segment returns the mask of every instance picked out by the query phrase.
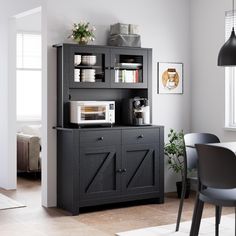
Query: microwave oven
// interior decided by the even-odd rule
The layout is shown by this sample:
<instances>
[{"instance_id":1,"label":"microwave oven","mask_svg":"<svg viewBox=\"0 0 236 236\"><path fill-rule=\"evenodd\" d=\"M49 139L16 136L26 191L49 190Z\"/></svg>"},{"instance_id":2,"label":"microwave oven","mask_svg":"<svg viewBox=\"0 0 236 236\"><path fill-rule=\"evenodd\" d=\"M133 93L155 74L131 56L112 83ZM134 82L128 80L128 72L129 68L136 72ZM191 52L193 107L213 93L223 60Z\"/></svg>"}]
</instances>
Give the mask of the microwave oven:
<instances>
[{"instance_id":1,"label":"microwave oven","mask_svg":"<svg viewBox=\"0 0 236 236\"><path fill-rule=\"evenodd\" d=\"M74 124L83 125L109 124L110 125L115 123L115 102L113 101L70 101L70 122Z\"/></svg>"}]
</instances>

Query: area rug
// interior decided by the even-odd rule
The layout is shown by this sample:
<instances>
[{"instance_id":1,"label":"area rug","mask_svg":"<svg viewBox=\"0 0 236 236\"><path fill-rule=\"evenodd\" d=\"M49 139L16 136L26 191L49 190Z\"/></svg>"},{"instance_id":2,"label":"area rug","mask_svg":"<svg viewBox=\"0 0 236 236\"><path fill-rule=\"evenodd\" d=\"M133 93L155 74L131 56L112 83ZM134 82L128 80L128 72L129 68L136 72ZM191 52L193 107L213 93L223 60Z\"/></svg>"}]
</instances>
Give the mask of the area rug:
<instances>
[{"instance_id":1,"label":"area rug","mask_svg":"<svg viewBox=\"0 0 236 236\"><path fill-rule=\"evenodd\" d=\"M0 210L10 209L15 208L25 207L26 206L22 204L4 195L0 193Z\"/></svg>"},{"instance_id":2,"label":"area rug","mask_svg":"<svg viewBox=\"0 0 236 236\"><path fill-rule=\"evenodd\" d=\"M190 229L191 225L191 221L181 222L179 232L175 232L175 224L166 225L154 227L144 228L136 230L129 231L117 233L116 235L119 236L166 236L170 235L177 236L189 236ZM234 219L234 214L230 214L232 215L228 215L222 216L220 226L220 235L226 236L230 236L234 235L234 224L235 226ZM212 218L208 218L202 219L200 229L199 236L214 236L215 234L215 219L213 216Z\"/></svg>"}]
</instances>

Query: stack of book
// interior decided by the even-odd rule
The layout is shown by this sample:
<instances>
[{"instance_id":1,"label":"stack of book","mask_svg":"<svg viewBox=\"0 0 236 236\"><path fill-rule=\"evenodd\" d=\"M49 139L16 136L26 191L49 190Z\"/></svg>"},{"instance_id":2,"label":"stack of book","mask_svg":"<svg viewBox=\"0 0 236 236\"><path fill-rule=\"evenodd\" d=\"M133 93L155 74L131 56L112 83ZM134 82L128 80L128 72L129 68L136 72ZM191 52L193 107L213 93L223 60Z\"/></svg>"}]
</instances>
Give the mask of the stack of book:
<instances>
[{"instance_id":1,"label":"stack of book","mask_svg":"<svg viewBox=\"0 0 236 236\"><path fill-rule=\"evenodd\" d=\"M138 83L142 82L142 64L140 63L127 63L121 62L123 63L116 63L115 68L115 82L118 83Z\"/></svg>"},{"instance_id":2,"label":"stack of book","mask_svg":"<svg viewBox=\"0 0 236 236\"><path fill-rule=\"evenodd\" d=\"M122 69L124 70L115 70L115 82L118 83L140 83L142 79L142 75L141 70L135 69L137 70L128 70Z\"/></svg>"}]
</instances>

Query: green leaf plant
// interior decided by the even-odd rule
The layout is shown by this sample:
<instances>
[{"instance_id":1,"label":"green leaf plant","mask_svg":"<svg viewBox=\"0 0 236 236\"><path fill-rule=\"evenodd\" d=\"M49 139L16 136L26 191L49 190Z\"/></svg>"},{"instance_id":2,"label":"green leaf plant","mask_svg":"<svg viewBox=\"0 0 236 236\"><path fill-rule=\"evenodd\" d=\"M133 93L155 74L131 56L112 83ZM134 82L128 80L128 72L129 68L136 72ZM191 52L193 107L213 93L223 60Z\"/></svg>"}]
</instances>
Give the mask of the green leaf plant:
<instances>
[{"instance_id":1,"label":"green leaf plant","mask_svg":"<svg viewBox=\"0 0 236 236\"><path fill-rule=\"evenodd\" d=\"M78 42L84 43L82 42L87 43L89 41L94 41L95 37L94 32L96 30L94 26L90 27L90 23L88 22L81 22L77 24L75 23L74 23L71 36L70 34L69 37Z\"/></svg>"},{"instance_id":2,"label":"green leaf plant","mask_svg":"<svg viewBox=\"0 0 236 236\"><path fill-rule=\"evenodd\" d=\"M185 150L184 141L184 135L183 131L178 132L173 129L170 129L170 131L168 135L168 143L166 143L164 148L164 152L167 158L168 158L167 161L169 165L169 169L176 173L180 173L180 174L183 180L184 174L184 154Z\"/></svg>"}]
</instances>

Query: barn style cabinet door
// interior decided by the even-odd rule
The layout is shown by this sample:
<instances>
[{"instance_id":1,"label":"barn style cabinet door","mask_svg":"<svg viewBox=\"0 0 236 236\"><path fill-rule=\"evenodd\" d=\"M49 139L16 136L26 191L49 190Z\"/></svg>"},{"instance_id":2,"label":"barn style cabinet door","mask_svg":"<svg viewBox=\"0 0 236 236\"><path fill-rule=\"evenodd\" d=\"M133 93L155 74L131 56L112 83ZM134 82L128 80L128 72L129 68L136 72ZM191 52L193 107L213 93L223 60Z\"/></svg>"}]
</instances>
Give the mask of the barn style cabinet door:
<instances>
[{"instance_id":1,"label":"barn style cabinet door","mask_svg":"<svg viewBox=\"0 0 236 236\"><path fill-rule=\"evenodd\" d=\"M121 187L121 177L120 173L121 163L121 155L119 146L108 146L106 147L87 147L81 148L80 155L80 200L83 201L83 200L88 201L92 199L105 198L120 195Z\"/></svg>"},{"instance_id":2,"label":"barn style cabinet door","mask_svg":"<svg viewBox=\"0 0 236 236\"><path fill-rule=\"evenodd\" d=\"M124 194L139 194L137 193L143 194L148 192L159 191L159 156L157 148L157 145L153 144L143 144L139 145L133 144L135 145L128 145L123 147L122 160L122 165L124 168L125 172L122 178L122 190Z\"/></svg>"}]
</instances>

